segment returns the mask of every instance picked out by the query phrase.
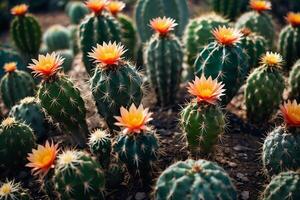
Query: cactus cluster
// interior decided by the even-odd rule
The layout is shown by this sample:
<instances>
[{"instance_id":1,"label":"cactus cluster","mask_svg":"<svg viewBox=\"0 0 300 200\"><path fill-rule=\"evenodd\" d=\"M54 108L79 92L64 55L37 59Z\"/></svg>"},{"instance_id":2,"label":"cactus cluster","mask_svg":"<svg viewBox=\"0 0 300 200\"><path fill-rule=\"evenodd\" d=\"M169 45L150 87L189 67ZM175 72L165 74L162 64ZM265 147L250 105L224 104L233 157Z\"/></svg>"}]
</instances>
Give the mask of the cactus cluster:
<instances>
[{"instance_id":1,"label":"cactus cluster","mask_svg":"<svg viewBox=\"0 0 300 200\"><path fill-rule=\"evenodd\" d=\"M58 50L65 49L69 49L70 47L70 39L71 39L69 30L63 26L59 25L52 25L51 27L47 29L43 36L44 43L45 43L49 52L52 52Z\"/></svg>"}]
</instances>

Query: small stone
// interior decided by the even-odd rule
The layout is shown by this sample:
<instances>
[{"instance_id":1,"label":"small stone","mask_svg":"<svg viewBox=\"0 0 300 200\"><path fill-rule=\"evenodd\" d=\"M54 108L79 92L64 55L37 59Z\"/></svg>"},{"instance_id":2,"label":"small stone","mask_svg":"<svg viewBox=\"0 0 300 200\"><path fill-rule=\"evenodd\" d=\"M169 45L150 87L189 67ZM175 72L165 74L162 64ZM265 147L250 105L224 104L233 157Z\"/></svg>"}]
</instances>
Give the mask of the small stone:
<instances>
[{"instance_id":1,"label":"small stone","mask_svg":"<svg viewBox=\"0 0 300 200\"><path fill-rule=\"evenodd\" d=\"M244 200L248 200L249 198L249 191L243 191L241 194L241 198Z\"/></svg>"},{"instance_id":2,"label":"small stone","mask_svg":"<svg viewBox=\"0 0 300 200\"><path fill-rule=\"evenodd\" d=\"M138 192L137 194L136 192L135 199L137 200L141 200L146 199L146 193L142 192Z\"/></svg>"},{"instance_id":3,"label":"small stone","mask_svg":"<svg viewBox=\"0 0 300 200\"><path fill-rule=\"evenodd\" d=\"M244 149L241 145L237 145L232 148L236 151L243 151Z\"/></svg>"},{"instance_id":4,"label":"small stone","mask_svg":"<svg viewBox=\"0 0 300 200\"><path fill-rule=\"evenodd\" d=\"M224 152L227 154L230 153L230 148L225 148Z\"/></svg>"},{"instance_id":5,"label":"small stone","mask_svg":"<svg viewBox=\"0 0 300 200\"><path fill-rule=\"evenodd\" d=\"M243 181L244 182L248 182L249 180L245 175L241 173L237 173L236 177Z\"/></svg>"},{"instance_id":6,"label":"small stone","mask_svg":"<svg viewBox=\"0 0 300 200\"><path fill-rule=\"evenodd\" d=\"M233 162L228 162L228 164L229 166L234 168L237 167L237 164Z\"/></svg>"}]
</instances>

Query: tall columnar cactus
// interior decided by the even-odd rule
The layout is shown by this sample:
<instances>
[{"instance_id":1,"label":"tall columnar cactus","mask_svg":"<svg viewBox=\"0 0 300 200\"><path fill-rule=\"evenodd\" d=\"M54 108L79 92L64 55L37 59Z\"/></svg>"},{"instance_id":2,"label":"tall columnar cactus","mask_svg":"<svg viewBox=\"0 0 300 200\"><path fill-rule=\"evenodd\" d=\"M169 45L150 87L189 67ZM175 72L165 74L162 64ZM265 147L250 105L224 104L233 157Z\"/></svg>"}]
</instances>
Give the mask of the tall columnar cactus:
<instances>
[{"instance_id":1,"label":"tall columnar cactus","mask_svg":"<svg viewBox=\"0 0 300 200\"><path fill-rule=\"evenodd\" d=\"M284 125L276 128L267 136L264 142L263 149L262 157L264 169L269 177L278 174L282 171L293 170L300 168L300 150L299 145L300 147L300 104L297 104L296 100L292 102L289 101L281 106L281 111L285 121Z\"/></svg>"},{"instance_id":2,"label":"tall columnar cactus","mask_svg":"<svg viewBox=\"0 0 300 200\"><path fill-rule=\"evenodd\" d=\"M86 116L86 110L83 99L80 95L80 91L76 88L71 80L66 76L62 74L58 74L59 69L60 70L63 63L63 59L55 53L51 54L47 54L46 56L40 55L38 60L32 59L33 63L28 67L33 70L33 72L36 76L44 78L41 83L37 94L39 101L41 105L46 111L48 115L65 127L65 128L71 135L75 143L82 147L86 145L86 138L89 133L85 118Z\"/></svg>"},{"instance_id":3,"label":"tall columnar cactus","mask_svg":"<svg viewBox=\"0 0 300 200\"><path fill-rule=\"evenodd\" d=\"M274 22L271 16L266 13L266 11L271 10L271 3L267 1L261 0L251 0L250 2L250 6L253 10L244 14L238 19L236 23L236 27L240 29L244 28L248 28L252 31L257 33L265 38L267 42L269 48L272 48L273 46L274 41L275 37L275 33Z\"/></svg>"},{"instance_id":4,"label":"tall columnar cactus","mask_svg":"<svg viewBox=\"0 0 300 200\"><path fill-rule=\"evenodd\" d=\"M9 63L4 64L4 70L6 73L6 75L2 77L1 81L0 82L0 86L2 99L5 105L9 108L10 108L14 105L20 100L28 96L33 96L35 93L35 84L33 79L30 74L24 71L21 71L17 70L17 63L13 62Z\"/></svg>"},{"instance_id":5,"label":"tall columnar cactus","mask_svg":"<svg viewBox=\"0 0 300 200\"><path fill-rule=\"evenodd\" d=\"M109 163L110 165L111 149L112 147L110 135L105 131L98 129L97 130L93 132L90 136L88 144L90 149L91 153L97 157L101 165L104 169L108 169Z\"/></svg>"},{"instance_id":6,"label":"tall columnar cactus","mask_svg":"<svg viewBox=\"0 0 300 200\"><path fill-rule=\"evenodd\" d=\"M81 2L76 1L74 2L69 2L66 7L66 12L68 16L69 17L72 24L76 24L76 25L80 24L81 20L83 20L86 15L88 15L89 11L89 9Z\"/></svg>"},{"instance_id":7,"label":"tall columnar cactus","mask_svg":"<svg viewBox=\"0 0 300 200\"><path fill-rule=\"evenodd\" d=\"M300 58L300 49L298 48L300 45L300 13L292 13L292 12L288 14L286 18L289 24L284 28L281 30L278 43L278 48L279 50L286 62L285 64L285 68L287 71L290 70L295 61Z\"/></svg>"},{"instance_id":8,"label":"tall columnar cactus","mask_svg":"<svg viewBox=\"0 0 300 200\"><path fill-rule=\"evenodd\" d=\"M170 33L174 28L177 25L173 19L164 17L165 18L158 18L151 20L150 24L153 29L156 33L150 40L147 44L144 51L144 63L146 64L147 72L148 77L151 84L156 93L157 99L159 104L163 106L167 106L172 105L175 101L180 82L180 77L182 69L183 59L183 53L182 46L178 38L174 35Z\"/></svg>"},{"instance_id":9,"label":"tall columnar cactus","mask_svg":"<svg viewBox=\"0 0 300 200\"><path fill-rule=\"evenodd\" d=\"M190 93L196 97L196 99L191 101L181 112L181 124L187 140L188 146L192 153L198 154L197 153L199 150L201 154L207 154L211 153L218 140L224 132L225 126L225 117L220 108L217 104L217 102L223 94L224 90L222 84L217 82L217 80L212 80L211 77L206 79L203 74L199 80L198 76L193 83L189 83L188 89Z\"/></svg>"},{"instance_id":10,"label":"tall columnar cactus","mask_svg":"<svg viewBox=\"0 0 300 200\"><path fill-rule=\"evenodd\" d=\"M26 162L26 156L36 144L35 141L35 137L31 128L27 125L17 121L13 118L7 118L3 120L0 126L0 160L1 158L0 168L5 169L19 169L24 167Z\"/></svg>"},{"instance_id":11,"label":"tall columnar cactus","mask_svg":"<svg viewBox=\"0 0 300 200\"><path fill-rule=\"evenodd\" d=\"M237 0L239 1L233 0L210 0L212 5L213 10L218 13L227 18L233 21L241 14L243 8L243 4L244 4L243 0Z\"/></svg>"},{"instance_id":12,"label":"tall columnar cactus","mask_svg":"<svg viewBox=\"0 0 300 200\"><path fill-rule=\"evenodd\" d=\"M267 186L264 191L262 196L262 200L273 200L294 199L300 199L300 189L299 191L300 185L300 170L296 171L290 171L281 173L273 178L269 184Z\"/></svg>"},{"instance_id":13,"label":"tall columnar cactus","mask_svg":"<svg viewBox=\"0 0 300 200\"><path fill-rule=\"evenodd\" d=\"M268 121L277 110L278 109L282 99L283 91L285 87L285 82L282 74L280 69L283 60L280 54L267 52L262 58L262 65L254 70L248 77L244 94L245 98L245 103L247 111L247 116L249 120L255 123L262 123Z\"/></svg>"},{"instance_id":14,"label":"tall columnar cactus","mask_svg":"<svg viewBox=\"0 0 300 200\"><path fill-rule=\"evenodd\" d=\"M247 74L249 70L248 61L248 57L242 48L240 44L240 40L242 39L242 34L237 30L230 28L222 27L213 30L213 34L216 40L201 50L195 62L195 74L200 77L203 73L207 77L211 76L213 79L217 78L225 84L226 94L222 100L222 104L226 104L230 102L233 97L235 96L239 89L242 85Z\"/></svg>"},{"instance_id":15,"label":"tall columnar cactus","mask_svg":"<svg viewBox=\"0 0 300 200\"><path fill-rule=\"evenodd\" d=\"M139 0L136 7L135 12L135 17L138 33L140 38L143 43L147 42L152 36L152 31L148 24L151 19L164 16L169 17L176 20L179 25L175 29L175 35L179 37L182 36L189 19L189 13L188 4L186 0Z\"/></svg>"},{"instance_id":16,"label":"tall columnar cactus","mask_svg":"<svg viewBox=\"0 0 300 200\"><path fill-rule=\"evenodd\" d=\"M299 103L300 101L300 60L298 60L294 65L291 70L289 76L289 87L290 85L289 97L292 99L296 99Z\"/></svg>"},{"instance_id":17,"label":"tall columnar cactus","mask_svg":"<svg viewBox=\"0 0 300 200\"><path fill-rule=\"evenodd\" d=\"M91 199L95 199L104 200L104 190L105 182L104 173L99 163L92 157L88 154L82 151L68 150L58 155L57 163L55 168L55 172L53 178L55 189L60 199L72 199L76 200Z\"/></svg>"},{"instance_id":18,"label":"tall columnar cactus","mask_svg":"<svg viewBox=\"0 0 300 200\"><path fill-rule=\"evenodd\" d=\"M60 25L54 25L49 28L48 28L44 34L43 39L47 47L50 52L58 50L67 49L68 49L71 47L70 40L71 42L71 37L70 33L68 29Z\"/></svg>"},{"instance_id":19,"label":"tall columnar cactus","mask_svg":"<svg viewBox=\"0 0 300 200\"><path fill-rule=\"evenodd\" d=\"M109 42L110 41L117 42L121 42L121 30L120 25L117 20L108 13L103 10L107 4L107 0L90 0L86 2L86 5L93 13L85 18L80 25L80 42L81 50L83 54L83 61L87 71L91 76L94 70L94 66L89 57L88 54L97 43Z\"/></svg>"},{"instance_id":20,"label":"tall columnar cactus","mask_svg":"<svg viewBox=\"0 0 300 200\"><path fill-rule=\"evenodd\" d=\"M28 192L28 190L24 189L19 182L15 182L14 180L10 181L6 180L6 181L0 184L0 199L3 200L30 200L32 199Z\"/></svg>"},{"instance_id":21,"label":"tall columnar cactus","mask_svg":"<svg viewBox=\"0 0 300 200\"><path fill-rule=\"evenodd\" d=\"M137 108L133 103L127 111L123 106L120 110L121 116L115 118L119 121L115 124L124 128L118 136L114 145L114 151L117 155L121 162L123 162L126 166L133 179L137 178L141 178L141 182L146 185L151 181L152 172L152 168L154 163L157 159L159 144L158 138L156 137L155 132L146 124L152 120L151 115L153 114L148 112L148 109L144 109L142 105Z\"/></svg>"},{"instance_id":22,"label":"tall columnar cactus","mask_svg":"<svg viewBox=\"0 0 300 200\"><path fill-rule=\"evenodd\" d=\"M90 57L95 60L96 64L94 75L90 78L90 85L96 104L99 113L105 120L108 126L111 130L117 128L114 126L115 120L114 116L119 115L120 108L121 106L126 107L130 106L133 103L137 105L141 102L143 96L142 79L140 75L137 71L134 66L129 63L130 62L123 61L122 56L125 50L120 44L112 43L103 43L103 45L97 45L90 54Z\"/></svg>"},{"instance_id":23,"label":"tall columnar cactus","mask_svg":"<svg viewBox=\"0 0 300 200\"><path fill-rule=\"evenodd\" d=\"M32 57L36 57L38 53L40 48L42 35L41 28L37 20L32 15L26 14L28 9L28 5L23 4L13 7L11 11L11 12L15 17L11 24L10 33L13 40L18 49L19 49L26 59L28 59Z\"/></svg>"},{"instance_id":24,"label":"tall columnar cactus","mask_svg":"<svg viewBox=\"0 0 300 200\"><path fill-rule=\"evenodd\" d=\"M222 167L219 166L215 163L201 159L196 161L190 159L185 161L180 161L168 167L159 177L154 188L155 200L166 200L170 199L175 200L179 200L184 197L187 199L206 199L233 200L237 200L237 193L235 188L229 176Z\"/></svg>"}]
</instances>

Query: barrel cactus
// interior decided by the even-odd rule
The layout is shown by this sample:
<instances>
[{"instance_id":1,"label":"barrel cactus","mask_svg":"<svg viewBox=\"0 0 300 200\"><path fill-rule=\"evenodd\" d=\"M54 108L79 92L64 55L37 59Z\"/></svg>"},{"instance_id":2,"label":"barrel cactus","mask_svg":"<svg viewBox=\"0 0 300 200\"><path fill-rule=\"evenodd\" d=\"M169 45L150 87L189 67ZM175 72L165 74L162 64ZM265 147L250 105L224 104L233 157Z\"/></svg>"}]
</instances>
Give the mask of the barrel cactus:
<instances>
[{"instance_id":1,"label":"barrel cactus","mask_svg":"<svg viewBox=\"0 0 300 200\"><path fill-rule=\"evenodd\" d=\"M173 19L164 17L165 18L158 18L151 20L151 26L156 32L147 44L146 44L144 52L144 62L146 65L148 78L152 87L156 93L158 104L164 106L168 106L174 104L179 86L180 82L180 77L182 69L183 59L183 55L182 46L179 40L175 35L170 33L176 25L175 21Z\"/></svg>"},{"instance_id":2,"label":"barrel cactus","mask_svg":"<svg viewBox=\"0 0 300 200\"><path fill-rule=\"evenodd\" d=\"M207 79L210 75L213 79L218 78L219 82L220 81L225 84L226 94L222 100L222 104L225 105L230 102L233 97L235 96L239 89L242 85L247 74L249 70L248 61L248 57L242 48L240 44L242 37L242 33L238 30L230 28L224 27L220 27L213 30L213 33L215 40L202 49L199 54L195 62L195 74L200 77L203 73Z\"/></svg>"},{"instance_id":3,"label":"barrel cactus","mask_svg":"<svg viewBox=\"0 0 300 200\"><path fill-rule=\"evenodd\" d=\"M296 13L290 12L287 16L286 18L289 24L284 28L281 30L278 43L278 48L280 52L285 60L285 67L286 71L289 71L296 60L300 58L300 51L298 47L300 46L300 13Z\"/></svg>"},{"instance_id":4,"label":"barrel cactus","mask_svg":"<svg viewBox=\"0 0 300 200\"><path fill-rule=\"evenodd\" d=\"M139 105L142 99L143 95L142 79L140 75L132 64L123 60L122 56L124 53L124 48L121 44L111 43L103 43L103 45L97 45L89 55L95 62L95 71L93 75L90 80L90 85L96 104L99 113L105 120L110 130L117 128L118 127L114 126L115 120L114 116L119 115L120 108L121 106L126 107L130 106L132 103Z\"/></svg>"},{"instance_id":5,"label":"barrel cactus","mask_svg":"<svg viewBox=\"0 0 300 200\"><path fill-rule=\"evenodd\" d=\"M298 60L293 66L290 72L289 77L289 84L290 88L289 95L291 99L296 99L299 103L300 101L300 60Z\"/></svg>"},{"instance_id":6,"label":"barrel cactus","mask_svg":"<svg viewBox=\"0 0 300 200\"><path fill-rule=\"evenodd\" d=\"M207 154L212 153L214 147L224 132L225 128L225 117L221 109L217 104L217 102L224 94L223 85L210 77L206 79L203 74L200 79L197 76L192 83L189 83L188 92L197 98L194 99L184 107L181 113L181 124L191 153L196 154L199 152L202 154Z\"/></svg>"},{"instance_id":7,"label":"barrel cactus","mask_svg":"<svg viewBox=\"0 0 300 200\"><path fill-rule=\"evenodd\" d=\"M66 76L62 74L58 74L59 69L60 70L63 63L63 59L55 53L45 55L39 55L38 60L33 59L29 67L37 77L42 77L42 81L38 91L37 96L41 105L46 111L48 115L65 127L66 130L70 133L73 140L75 144L81 146L81 147L86 146L86 140L89 133L85 118L86 116L86 110L83 99L80 95L80 91L76 88L71 80Z\"/></svg>"},{"instance_id":8,"label":"barrel cactus","mask_svg":"<svg viewBox=\"0 0 300 200\"><path fill-rule=\"evenodd\" d=\"M237 192L229 176L222 167L219 166L215 163L201 159L196 161L191 159L184 161L180 161L168 167L159 177L154 188L155 200L166 200L170 199L175 200L181 200L184 196L186 200L202 199L237 200Z\"/></svg>"},{"instance_id":9,"label":"barrel cactus","mask_svg":"<svg viewBox=\"0 0 300 200\"><path fill-rule=\"evenodd\" d=\"M85 6L85 4L81 2L76 1L74 2L69 2L66 7L66 12L72 24L76 24L76 25L80 24L81 20L83 20L88 13L89 13L89 9Z\"/></svg>"},{"instance_id":10,"label":"barrel cactus","mask_svg":"<svg viewBox=\"0 0 300 200\"><path fill-rule=\"evenodd\" d=\"M35 93L35 84L33 79L29 73L24 71L21 71L17 70L17 65L14 61L10 63L6 63L4 66L4 70L6 73L6 75L2 77L1 81L0 82L0 86L2 99L5 105L9 108L10 108L14 105L20 100L28 96L33 96Z\"/></svg>"},{"instance_id":11,"label":"barrel cactus","mask_svg":"<svg viewBox=\"0 0 300 200\"><path fill-rule=\"evenodd\" d=\"M261 66L255 69L248 77L246 85L244 94L245 98L245 103L247 112L247 116L250 121L256 123L262 123L268 121L276 111L277 111L282 100L283 91L285 87L285 82L283 76L281 72L281 66L283 61L281 56L277 53L267 52L262 58L262 62Z\"/></svg>"},{"instance_id":12,"label":"barrel cactus","mask_svg":"<svg viewBox=\"0 0 300 200\"><path fill-rule=\"evenodd\" d=\"M30 195L29 194L28 190L24 189L19 182L15 182L15 180L9 181L8 179L0 184L0 199L3 200L15 200L13 199L22 200L30 200L32 199Z\"/></svg>"},{"instance_id":13,"label":"barrel cactus","mask_svg":"<svg viewBox=\"0 0 300 200\"><path fill-rule=\"evenodd\" d=\"M62 68L64 72L67 72L71 70L73 65L74 57L74 55L73 50L67 49L63 49L65 50L57 50L56 53L64 59L64 63L62 64Z\"/></svg>"},{"instance_id":14,"label":"barrel cactus","mask_svg":"<svg viewBox=\"0 0 300 200\"><path fill-rule=\"evenodd\" d=\"M212 7L215 12L218 13L223 16L232 21L234 21L241 13L243 8L243 4L244 4L243 0L237 0L239 1L233 0L210 0L211 2Z\"/></svg>"},{"instance_id":15,"label":"barrel cactus","mask_svg":"<svg viewBox=\"0 0 300 200\"><path fill-rule=\"evenodd\" d=\"M68 29L60 25L54 25L49 28L48 28L44 34L43 39L47 47L50 52L63 49L68 49L72 46L70 44L71 38L70 33Z\"/></svg>"}]
</instances>

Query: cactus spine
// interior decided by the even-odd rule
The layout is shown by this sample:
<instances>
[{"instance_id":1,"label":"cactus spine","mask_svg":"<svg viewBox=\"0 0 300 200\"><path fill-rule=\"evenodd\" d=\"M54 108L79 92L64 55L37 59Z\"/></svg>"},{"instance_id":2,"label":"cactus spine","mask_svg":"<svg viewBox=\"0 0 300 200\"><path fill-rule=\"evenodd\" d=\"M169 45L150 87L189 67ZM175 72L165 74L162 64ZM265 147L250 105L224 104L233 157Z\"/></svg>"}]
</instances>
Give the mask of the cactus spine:
<instances>
[{"instance_id":1,"label":"cactus spine","mask_svg":"<svg viewBox=\"0 0 300 200\"><path fill-rule=\"evenodd\" d=\"M54 25L49 28L48 28L44 34L44 43L46 44L47 48L50 52L58 50L67 49L68 49L72 46L70 44L71 38L70 33L68 29L60 25Z\"/></svg>"},{"instance_id":2,"label":"cactus spine","mask_svg":"<svg viewBox=\"0 0 300 200\"><path fill-rule=\"evenodd\" d=\"M243 0L235 1L237 0L211 0L211 3L214 11L220 14L226 18L231 19L229 20L233 21L241 14L243 5Z\"/></svg>"},{"instance_id":3,"label":"cactus spine","mask_svg":"<svg viewBox=\"0 0 300 200\"><path fill-rule=\"evenodd\" d=\"M1 184L0 185L0 200L15 200L13 199L22 200L30 200L32 199L29 194L28 191L21 186L21 183L15 182L14 180L10 181L7 180Z\"/></svg>"},{"instance_id":4,"label":"cactus spine","mask_svg":"<svg viewBox=\"0 0 300 200\"><path fill-rule=\"evenodd\" d=\"M76 25L80 24L81 20L89 13L89 11L84 4L85 3L79 2L69 2L66 7L66 12L68 16L69 17L72 24L76 24Z\"/></svg>"},{"instance_id":5,"label":"cactus spine","mask_svg":"<svg viewBox=\"0 0 300 200\"><path fill-rule=\"evenodd\" d=\"M291 70L289 76L289 83L290 89L289 93L290 99L296 99L299 103L300 101L300 60L298 60L294 65Z\"/></svg>"},{"instance_id":6,"label":"cactus spine","mask_svg":"<svg viewBox=\"0 0 300 200\"><path fill-rule=\"evenodd\" d=\"M190 199L210 199L229 200L227 199L237 200L237 193L235 188L229 176L223 168L214 163L209 161L203 160L194 161L189 159L185 161L180 161L168 167L159 177L156 183L154 191L156 200L165 200L169 199L178 200L182 199L182 197L187 197Z\"/></svg>"}]
</instances>

